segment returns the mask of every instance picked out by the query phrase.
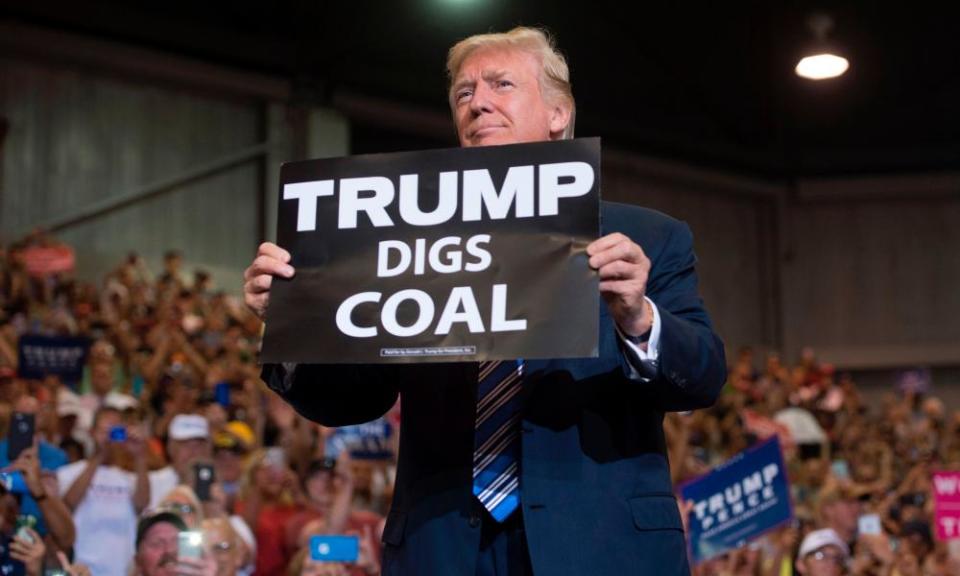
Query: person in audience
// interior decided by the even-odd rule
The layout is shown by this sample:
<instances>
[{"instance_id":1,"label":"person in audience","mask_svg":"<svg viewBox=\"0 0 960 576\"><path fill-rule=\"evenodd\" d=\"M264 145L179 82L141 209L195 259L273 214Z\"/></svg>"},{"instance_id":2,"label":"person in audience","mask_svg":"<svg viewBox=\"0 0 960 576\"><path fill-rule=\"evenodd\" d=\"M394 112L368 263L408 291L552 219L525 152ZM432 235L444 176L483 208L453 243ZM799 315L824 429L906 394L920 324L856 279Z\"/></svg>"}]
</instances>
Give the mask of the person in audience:
<instances>
[{"instance_id":1,"label":"person in audience","mask_svg":"<svg viewBox=\"0 0 960 576\"><path fill-rule=\"evenodd\" d=\"M22 574L26 576L43 576L43 567L46 548L44 541L36 531L30 528L23 528L21 532L16 532L12 535L0 533L0 573L17 575Z\"/></svg>"},{"instance_id":2,"label":"person in audience","mask_svg":"<svg viewBox=\"0 0 960 576\"><path fill-rule=\"evenodd\" d=\"M8 449L9 443L6 436L0 440L0 470L21 472L27 485L27 493L20 495L19 514L33 519L34 527L42 537L50 536L52 545L59 549L67 550L73 546L76 536L75 527L70 512L61 499L56 486L56 471L67 462L64 452L37 435L33 447L23 451L14 462L10 462ZM10 396L15 413L36 414L40 404L37 398L30 395L25 385Z\"/></svg>"},{"instance_id":3,"label":"person in audience","mask_svg":"<svg viewBox=\"0 0 960 576\"><path fill-rule=\"evenodd\" d=\"M358 537L358 557L355 563L321 561L312 559L309 544L305 543L293 556L288 566L287 572L288 576L376 576L380 574L379 554L374 546L371 528L367 527L360 533L352 531L346 534ZM322 532L314 532L309 535L322 535ZM308 528L312 523L320 521L313 521L304 528ZM309 536L304 540L309 543Z\"/></svg>"},{"instance_id":4,"label":"person in audience","mask_svg":"<svg viewBox=\"0 0 960 576\"><path fill-rule=\"evenodd\" d=\"M256 574L271 574L282 572L290 559L285 539L285 526L300 509L298 503L302 500L298 479L288 463L283 449L275 447L267 450L258 451L251 455L246 468L236 510L252 529L257 541Z\"/></svg>"},{"instance_id":5,"label":"person in audience","mask_svg":"<svg viewBox=\"0 0 960 576\"><path fill-rule=\"evenodd\" d=\"M286 524L287 548L294 551L304 545L300 539L301 531L305 525L309 524L320 527L319 533L341 534L347 527L353 497L355 480L351 469L348 454L345 450L339 460L325 458L312 461L308 467L302 481L304 497L301 510L289 519Z\"/></svg>"},{"instance_id":6,"label":"person in audience","mask_svg":"<svg viewBox=\"0 0 960 576\"><path fill-rule=\"evenodd\" d=\"M253 446L254 440L254 432L246 423L238 421L230 421L223 428L213 439L214 461L217 478L227 498L227 508L232 510L236 497L239 492L245 461Z\"/></svg>"},{"instance_id":7,"label":"person in audience","mask_svg":"<svg viewBox=\"0 0 960 576\"><path fill-rule=\"evenodd\" d=\"M119 411L109 406L99 408L94 418L92 432L95 450L91 457L65 466L58 470L57 478L65 502L72 512L78 535L75 550L75 558L89 567L99 576L125 576L129 570L129 563L134 551L134 537L139 513L145 509L150 499L148 475L144 440L141 429L124 425Z\"/></svg>"},{"instance_id":8,"label":"person in audience","mask_svg":"<svg viewBox=\"0 0 960 576\"><path fill-rule=\"evenodd\" d=\"M135 554L133 560L137 576L172 576L176 574L180 532L187 532L187 526L179 516L172 512L158 512L143 516L138 523L135 536Z\"/></svg>"},{"instance_id":9,"label":"person in audience","mask_svg":"<svg viewBox=\"0 0 960 576\"><path fill-rule=\"evenodd\" d=\"M854 542L857 536L858 520L860 516L862 505L857 496L844 486L835 483L835 485L822 490L817 499L817 507L819 519L819 526L831 529L845 542L849 544Z\"/></svg>"},{"instance_id":10,"label":"person in audience","mask_svg":"<svg viewBox=\"0 0 960 576\"><path fill-rule=\"evenodd\" d=\"M181 484L193 485L192 465L199 460L212 460L212 447L209 435L209 426L207 420L202 416L194 414L179 414L171 419L168 430L167 449L171 464L150 473L150 489L151 501L150 508L154 507L176 487Z\"/></svg>"},{"instance_id":11,"label":"person in audience","mask_svg":"<svg viewBox=\"0 0 960 576\"><path fill-rule=\"evenodd\" d=\"M207 553L215 560L217 568L216 576L236 576L240 571L244 562L244 543L233 527L229 520L223 517L206 519L201 524L201 528Z\"/></svg>"},{"instance_id":12,"label":"person in audience","mask_svg":"<svg viewBox=\"0 0 960 576\"><path fill-rule=\"evenodd\" d=\"M89 354L88 361L91 391L79 397L79 403L81 409L77 425L81 431L87 431L91 429L94 415L101 407L108 406L121 410L138 406L138 401L130 395L115 391L115 381L116 349L112 344L101 339L92 345Z\"/></svg>"},{"instance_id":13,"label":"person in audience","mask_svg":"<svg viewBox=\"0 0 960 576\"><path fill-rule=\"evenodd\" d=\"M178 515L186 525L189 530L198 530L205 517L204 511L201 503L193 489L187 485L178 485L167 494L157 505L157 509L169 511Z\"/></svg>"},{"instance_id":14,"label":"person in audience","mask_svg":"<svg viewBox=\"0 0 960 576\"><path fill-rule=\"evenodd\" d=\"M796 564L797 572L803 576L839 576L845 573L845 565L849 557L849 549L845 541L833 530L828 528L813 531L805 536L800 546Z\"/></svg>"}]
</instances>

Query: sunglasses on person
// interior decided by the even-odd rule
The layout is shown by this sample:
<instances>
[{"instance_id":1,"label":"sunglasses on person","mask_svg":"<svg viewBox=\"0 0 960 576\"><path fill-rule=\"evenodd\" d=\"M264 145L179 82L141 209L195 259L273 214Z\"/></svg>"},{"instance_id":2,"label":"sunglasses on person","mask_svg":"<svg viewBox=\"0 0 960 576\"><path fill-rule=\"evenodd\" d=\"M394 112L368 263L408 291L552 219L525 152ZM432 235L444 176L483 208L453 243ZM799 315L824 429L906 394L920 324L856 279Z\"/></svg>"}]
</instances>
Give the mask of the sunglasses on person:
<instances>
[{"instance_id":1,"label":"sunglasses on person","mask_svg":"<svg viewBox=\"0 0 960 576\"><path fill-rule=\"evenodd\" d=\"M821 550L817 550L807 555L807 558L812 558L820 562L829 562L839 566L842 566L844 562L843 556L837 553Z\"/></svg>"},{"instance_id":2,"label":"sunglasses on person","mask_svg":"<svg viewBox=\"0 0 960 576\"><path fill-rule=\"evenodd\" d=\"M181 516L196 513L196 508L192 505L188 503L168 502L170 503L164 503L157 507L157 512L172 512Z\"/></svg>"},{"instance_id":3,"label":"sunglasses on person","mask_svg":"<svg viewBox=\"0 0 960 576\"><path fill-rule=\"evenodd\" d=\"M234 545L228 541L220 541L222 542L212 543L210 547L213 553L217 555L223 555L228 554L234 549Z\"/></svg>"}]
</instances>

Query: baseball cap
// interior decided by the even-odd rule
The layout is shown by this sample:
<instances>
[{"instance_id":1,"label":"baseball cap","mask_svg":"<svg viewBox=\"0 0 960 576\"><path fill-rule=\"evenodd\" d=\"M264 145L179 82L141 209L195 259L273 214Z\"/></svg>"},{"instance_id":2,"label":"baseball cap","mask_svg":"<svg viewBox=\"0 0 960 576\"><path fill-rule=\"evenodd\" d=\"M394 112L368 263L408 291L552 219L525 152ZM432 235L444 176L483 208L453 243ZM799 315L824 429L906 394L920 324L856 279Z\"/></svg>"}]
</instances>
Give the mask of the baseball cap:
<instances>
[{"instance_id":1,"label":"baseball cap","mask_svg":"<svg viewBox=\"0 0 960 576\"><path fill-rule=\"evenodd\" d=\"M116 409L122 412L128 410L137 408L139 404L137 400L131 396L110 391L104 399L104 406Z\"/></svg>"},{"instance_id":2,"label":"baseball cap","mask_svg":"<svg viewBox=\"0 0 960 576\"><path fill-rule=\"evenodd\" d=\"M178 515L172 512L166 511L161 511L152 514L148 513L141 517L137 527L135 545L138 549L147 532L155 525L161 523L168 523L173 525L181 532L189 529L183 519Z\"/></svg>"},{"instance_id":3,"label":"baseball cap","mask_svg":"<svg viewBox=\"0 0 960 576\"><path fill-rule=\"evenodd\" d=\"M81 416L84 411L81 401L75 394L72 393L68 394L59 394L56 409L57 415L61 417L70 416Z\"/></svg>"},{"instance_id":4,"label":"baseball cap","mask_svg":"<svg viewBox=\"0 0 960 576\"><path fill-rule=\"evenodd\" d=\"M801 544L798 555L800 559L826 546L834 546L842 552L844 559L849 558L849 549L847 545L833 529L828 528L826 529L814 530L806 535Z\"/></svg>"},{"instance_id":5,"label":"baseball cap","mask_svg":"<svg viewBox=\"0 0 960 576\"><path fill-rule=\"evenodd\" d=\"M169 425L168 432L169 439L174 440L205 439L209 438L209 425L206 419L202 416L194 414L177 414L171 421Z\"/></svg>"},{"instance_id":6,"label":"baseball cap","mask_svg":"<svg viewBox=\"0 0 960 576\"><path fill-rule=\"evenodd\" d=\"M215 449L224 449L233 450L239 452L248 452L254 445L255 437L253 432L249 425L241 421L231 421L224 426L223 430L214 435L213 440Z\"/></svg>"},{"instance_id":7,"label":"baseball cap","mask_svg":"<svg viewBox=\"0 0 960 576\"><path fill-rule=\"evenodd\" d=\"M250 426L244 422L235 420L227 423L224 428L227 432L234 436L248 448L250 448L254 444L255 438L254 432Z\"/></svg>"}]
</instances>

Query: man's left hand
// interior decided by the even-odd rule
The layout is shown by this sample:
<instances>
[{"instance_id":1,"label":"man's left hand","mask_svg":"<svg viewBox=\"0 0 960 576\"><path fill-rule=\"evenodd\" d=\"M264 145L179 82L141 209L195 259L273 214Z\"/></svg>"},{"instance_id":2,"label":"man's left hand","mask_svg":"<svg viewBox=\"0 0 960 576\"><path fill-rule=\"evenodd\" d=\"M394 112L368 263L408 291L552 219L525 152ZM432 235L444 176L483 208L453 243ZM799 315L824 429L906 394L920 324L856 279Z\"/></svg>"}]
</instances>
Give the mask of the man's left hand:
<instances>
[{"instance_id":1,"label":"man's left hand","mask_svg":"<svg viewBox=\"0 0 960 576\"><path fill-rule=\"evenodd\" d=\"M622 233L612 233L596 240L586 247L590 267L599 271L599 288L611 314L621 331L628 336L638 337L650 330L653 322L653 311L645 299L646 286L651 264L641 247Z\"/></svg>"}]
</instances>

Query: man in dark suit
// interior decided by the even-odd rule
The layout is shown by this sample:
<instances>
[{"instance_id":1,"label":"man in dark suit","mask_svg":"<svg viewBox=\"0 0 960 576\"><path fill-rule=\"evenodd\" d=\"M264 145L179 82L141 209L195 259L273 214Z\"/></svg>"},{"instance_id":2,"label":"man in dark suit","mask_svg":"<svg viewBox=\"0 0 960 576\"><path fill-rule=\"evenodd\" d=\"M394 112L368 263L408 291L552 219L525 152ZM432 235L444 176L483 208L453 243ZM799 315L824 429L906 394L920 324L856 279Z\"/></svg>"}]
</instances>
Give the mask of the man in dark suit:
<instances>
[{"instance_id":1,"label":"man in dark suit","mask_svg":"<svg viewBox=\"0 0 960 576\"><path fill-rule=\"evenodd\" d=\"M403 423L395 496L383 536L383 573L387 575L561 575L686 574L688 569L680 515L672 491L661 420L665 411L688 410L712 405L726 377L723 346L713 330L698 294L691 235L686 225L650 209L605 203L602 207L602 237L586 247L590 266L598 271L601 296L599 357L594 359L531 361L507 368L502 379L489 383L498 367L472 363L405 365L265 365L263 379L306 417L332 427L376 419L403 397ZM572 137L574 106L566 63L542 31L519 27L507 33L474 36L452 47L448 60L451 105L462 146L491 145ZM291 277L288 252L266 242L245 275L245 302L261 316L266 309L272 276ZM482 416L510 405L517 409L492 436L482 436ZM492 481L482 475L491 460L502 463Z\"/></svg>"}]
</instances>

